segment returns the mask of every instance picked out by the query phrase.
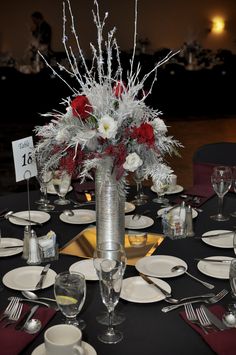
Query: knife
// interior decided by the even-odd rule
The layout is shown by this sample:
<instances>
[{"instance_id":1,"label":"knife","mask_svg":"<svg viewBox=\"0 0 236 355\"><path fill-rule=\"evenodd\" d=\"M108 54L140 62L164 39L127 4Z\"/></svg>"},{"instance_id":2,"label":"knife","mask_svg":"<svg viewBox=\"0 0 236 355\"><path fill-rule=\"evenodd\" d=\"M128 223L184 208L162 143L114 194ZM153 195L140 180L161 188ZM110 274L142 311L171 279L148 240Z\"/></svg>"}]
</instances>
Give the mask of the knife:
<instances>
[{"instance_id":1,"label":"knife","mask_svg":"<svg viewBox=\"0 0 236 355\"><path fill-rule=\"evenodd\" d=\"M209 320L217 329L222 330L228 329L226 325L216 316L205 306L203 305L201 305L201 307L204 311L206 315Z\"/></svg>"},{"instance_id":2,"label":"knife","mask_svg":"<svg viewBox=\"0 0 236 355\"><path fill-rule=\"evenodd\" d=\"M33 307L28 311L27 311L19 322L15 327L16 330L23 330L26 324L32 317L39 307L39 305L37 305Z\"/></svg>"},{"instance_id":3,"label":"knife","mask_svg":"<svg viewBox=\"0 0 236 355\"><path fill-rule=\"evenodd\" d=\"M17 245L13 246L14 245L10 246L4 246L0 247L0 250L8 249L17 248L23 248L23 245Z\"/></svg>"},{"instance_id":4,"label":"knife","mask_svg":"<svg viewBox=\"0 0 236 355\"><path fill-rule=\"evenodd\" d=\"M13 217L14 218L24 222L29 222L27 223L34 224L40 226L42 226L42 223L41 223L31 220L21 217L16 216L15 214L11 214L10 216L9 214L9 218Z\"/></svg>"},{"instance_id":5,"label":"knife","mask_svg":"<svg viewBox=\"0 0 236 355\"><path fill-rule=\"evenodd\" d=\"M200 238L199 239L215 237L223 237L223 236L232 234L233 237L234 232L232 231L229 232L225 232L214 234L204 236L203 234L201 237L196 237L198 238L196 239Z\"/></svg>"},{"instance_id":6,"label":"knife","mask_svg":"<svg viewBox=\"0 0 236 355\"><path fill-rule=\"evenodd\" d=\"M40 278L38 282L35 287L37 289L42 288L43 284L43 282L50 267L50 264L46 264L48 265L45 265L40 274Z\"/></svg>"},{"instance_id":7,"label":"knife","mask_svg":"<svg viewBox=\"0 0 236 355\"><path fill-rule=\"evenodd\" d=\"M146 275L140 273L140 276L149 284L151 284L158 288L164 295L166 297L171 297L171 294L164 289L154 282Z\"/></svg>"},{"instance_id":8,"label":"knife","mask_svg":"<svg viewBox=\"0 0 236 355\"><path fill-rule=\"evenodd\" d=\"M214 262L218 263L229 264L231 263L232 259L212 259L200 258L196 258L193 260L200 261L213 262L214 264Z\"/></svg>"}]
</instances>

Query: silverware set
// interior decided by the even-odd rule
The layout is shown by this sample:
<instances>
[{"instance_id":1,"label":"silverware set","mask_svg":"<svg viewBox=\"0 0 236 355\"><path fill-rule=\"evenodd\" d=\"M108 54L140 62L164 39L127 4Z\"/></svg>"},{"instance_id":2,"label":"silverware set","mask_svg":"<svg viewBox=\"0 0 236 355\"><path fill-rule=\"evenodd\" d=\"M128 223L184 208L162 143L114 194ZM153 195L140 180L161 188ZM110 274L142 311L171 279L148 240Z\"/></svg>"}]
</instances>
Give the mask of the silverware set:
<instances>
[{"instance_id":1,"label":"silverware set","mask_svg":"<svg viewBox=\"0 0 236 355\"><path fill-rule=\"evenodd\" d=\"M208 298L198 298L190 302L193 303L199 303L214 304L218 302L222 299L227 295L229 291L225 289L223 289L217 294L212 297ZM170 311L174 310L186 304L186 302L182 302L184 303L179 303L175 305L172 305L165 307L162 308L162 312L166 313Z\"/></svg>"},{"instance_id":2,"label":"silverware set","mask_svg":"<svg viewBox=\"0 0 236 355\"><path fill-rule=\"evenodd\" d=\"M201 328L205 334L208 334L209 332L220 331L227 329L227 328L221 320L217 318L214 314L210 312L210 310L203 305L199 307L194 310L192 303L188 303L184 305L185 310L185 314L188 321L194 324L195 324Z\"/></svg>"}]
</instances>

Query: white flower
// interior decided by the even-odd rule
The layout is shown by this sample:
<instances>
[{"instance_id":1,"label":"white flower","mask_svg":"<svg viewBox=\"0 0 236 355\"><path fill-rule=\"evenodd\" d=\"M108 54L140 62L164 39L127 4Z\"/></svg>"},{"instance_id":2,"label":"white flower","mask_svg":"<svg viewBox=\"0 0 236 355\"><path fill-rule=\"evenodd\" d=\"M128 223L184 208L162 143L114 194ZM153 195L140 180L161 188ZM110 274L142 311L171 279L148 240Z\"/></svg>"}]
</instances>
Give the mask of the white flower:
<instances>
[{"instance_id":1,"label":"white flower","mask_svg":"<svg viewBox=\"0 0 236 355\"><path fill-rule=\"evenodd\" d=\"M73 116L73 111L71 106L68 106L66 109L66 113L64 114L64 118L67 119L71 119Z\"/></svg>"},{"instance_id":2,"label":"white flower","mask_svg":"<svg viewBox=\"0 0 236 355\"><path fill-rule=\"evenodd\" d=\"M124 164L123 165L124 169L128 170L129 171L133 172L139 167L143 164L143 162L141 158L134 152L135 153L130 153L126 158L126 160Z\"/></svg>"},{"instance_id":3,"label":"white flower","mask_svg":"<svg viewBox=\"0 0 236 355\"><path fill-rule=\"evenodd\" d=\"M65 129L62 129L58 131L56 136L55 138L57 142L57 144L60 144L65 142L68 141L68 140L70 136L69 132L68 132L67 128L63 128Z\"/></svg>"},{"instance_id":4,"label":"white flower","mask_svg":"<svg viewBox=\"0 0 236 355\"><path fill-rule=\"evenodd\" d=\"M158 117L156 118L151 122L150 122L155 132L158 134L158 133L162 135L162 134L167 132L167 128L163 120Z\"/></svg>"},{"instance_id":5,"label":"white flower","mask_svg":"<svg viewBox=\"0 0 236 355\"><path fill-rule=\"evenodd\" d=\"M100 134L102 138L106 139L114 138L117 132L117 128L118 126L116 121L111 117L107 115L103 115L105 116L102 116L99 122L98 131Z\"/></svg>"}]
</instances>

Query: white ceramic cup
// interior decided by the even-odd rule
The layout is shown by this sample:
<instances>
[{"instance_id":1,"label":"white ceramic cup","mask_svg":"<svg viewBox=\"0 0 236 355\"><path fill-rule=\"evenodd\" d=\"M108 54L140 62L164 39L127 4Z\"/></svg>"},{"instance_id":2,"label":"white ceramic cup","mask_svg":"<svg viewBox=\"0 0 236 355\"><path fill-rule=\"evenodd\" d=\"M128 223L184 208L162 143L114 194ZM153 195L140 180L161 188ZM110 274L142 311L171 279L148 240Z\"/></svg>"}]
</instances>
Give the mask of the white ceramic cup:
<instances>
[{"instance_id":1,"label":"white ceramic cup","mask_svg":"<svg viewBox=\"0 0 236 355\"><path fill-rule=\"evenodd\" d=\"M85 350L81 347L82 339L82 334L79 328L72 325L63 324L59 324L51 327L45 331L44 336L44 341L45 345L46 355L74 355L76 354L81 355L85 355Z\"/></svg>"}]
</instances>

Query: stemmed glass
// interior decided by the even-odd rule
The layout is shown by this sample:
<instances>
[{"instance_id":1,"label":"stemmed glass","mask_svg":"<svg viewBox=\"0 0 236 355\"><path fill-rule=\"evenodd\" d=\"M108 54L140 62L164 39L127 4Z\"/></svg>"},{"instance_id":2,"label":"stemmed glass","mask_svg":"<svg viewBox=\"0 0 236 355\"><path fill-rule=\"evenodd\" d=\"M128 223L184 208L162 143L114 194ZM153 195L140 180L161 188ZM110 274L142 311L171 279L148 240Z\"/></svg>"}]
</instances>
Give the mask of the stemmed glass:
<instances>
[{"instance_id":1,"label":"stemmed glass","mask_svg":"<svg viewBox=\"0 0 236 355\"><path fill-rule=\"evenodd\" d=\"M222 212L223 212L223 202L224 196L229 190L231 186L232 182L232 172L229 166L218 166L216 168L215 166L211 177L211 182L214 190L218 196L218 212L216 215L210 216L213 219L217 221L226 221L230 218L228 216L224 216Z\"/></svg>"},{"instance_id":2,"label":"stemmed glass","mask_svg":"<svg viewBox=\"0 0 236 355\"><path fill-rule=\"evenodd\" d=\"M169 185L167 181L167 179L166 179L162 181L155 182L153 186L155 191L157 194L157 198L154 198L152 201L156 203L161 204L167 205L169 202L169 200L167 198L163 197L168 189Z\"/></svg>"},{"instance_id":3,"label":"stemmed glass","mask_svg":"<svg viewBox=\"0 0 236 355\"><path fill-rule=\"evenodd\" d=\"M53 185L56 192L59 197L59 199L55 200L54 203L60 205L66 205L70 203L70 200L66 200L66 198L65 197L69 189L71 182L71 175L65 170L57 170L52 173L52 176L53 174L52 181Z\"/></svg>"},{"instance_id":4,"label":"stemmed glass","mask_svg":"<svg viewBox=\"0 0 236 355\"><path fill-rule=\"evenodd\" d=\"M66 271L58 274L55 279L54 292L56 301L59 308L62 313L66 318L65 323L67 324L71 324L78 327L82 330L86 327L84 320L78 319L77 316L82 308L85 301L86 293L86 285L85 278L83 274L76 272L72 272Z\"/></svg>"},{"instance_id":5,"label":"stemmed glass","mask_svg":"<svg viewBox=\"0 0 236 355\"><path fill-rule=\"evenodd\" d=\"M233 178L232 182L234 191L236 194L236 166L234 166L230 169L232 169L232 180ZM235 211L231 213L232 218L233 217L236 217L236 211Z\"/></svg>"},{"instance_id":6,"label":"stemmed glass","mask_svg":"<svg viewBox=\"0 0 236 355\"><path fill-rule=\"evenodd\" d=\"M134 205L139 206L146 204L148 199L148 196L143 193L142 180L143 182L144 177L144 173L142 168L138 168L135 172L133 176L133 178L136 183L137 194L132 202Z\"/></svg>"},{"instance_id":7,"label":"stemmed glass","mask_svg":"<svg viewBox=\"0 0 236 355\"><path fill-rule=\"evenodd\" d=\"M105 332L98 335L98 339L103 342L109 344L113 344L117 343L122 340L123 334L119 331L114 329L112 320L114 319L112 315L117 304L119 300L121 290L123 275L123 266L122 262L117 261L108 259L104 259L100 264L100 268L98 273L99 277L100 291L103 303L107 307L108 313L108 320L109 318L108 326Z\"/></svg>"},{"instance_id":8,"label":"stemmed glass","mask_svg":"<svg viewBox=\"0 0 236 355\"><path fill-rule=\"evenodd\" d=\"M39 200L35 202L40 205L39 206L38 209L42 211L51 211L55 209L55 206L51 205L50 202L47 197L47 186L50 181L51 181L52 177L52 176L51 172L46 172L42 167L40 168L38 162L37 165L38 174L36 177L39 183L40 187L41 196Z\"/></svg>"},{"instance_id":9,"label":"stemmed glass","mask_svg":"<svg viewBox=\"0 0 236 355\"><path fill-rule=\"evenodd\" d=\"M121 263L122 267L122 273L124 274L126 266L126 256L124 248L119 242L111 241L107 241L98 244L94 252L93 259L94 266L97 273L99 277L99 275L101 264L104 260L111 260L116 261ZM112 312L113 324L113 325L117 325L122 323L125 319L125 317L122 313L118 312ZM107 312L103 312L103 313L97 316L96 318L98 322L107 326L109 321Z\"/></svg>"}]
</instances>

